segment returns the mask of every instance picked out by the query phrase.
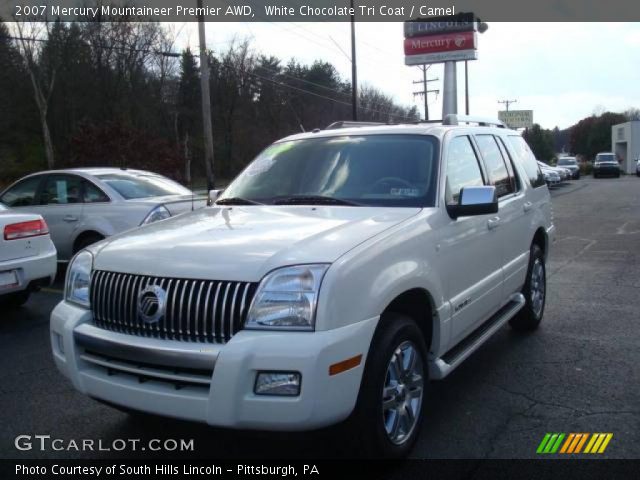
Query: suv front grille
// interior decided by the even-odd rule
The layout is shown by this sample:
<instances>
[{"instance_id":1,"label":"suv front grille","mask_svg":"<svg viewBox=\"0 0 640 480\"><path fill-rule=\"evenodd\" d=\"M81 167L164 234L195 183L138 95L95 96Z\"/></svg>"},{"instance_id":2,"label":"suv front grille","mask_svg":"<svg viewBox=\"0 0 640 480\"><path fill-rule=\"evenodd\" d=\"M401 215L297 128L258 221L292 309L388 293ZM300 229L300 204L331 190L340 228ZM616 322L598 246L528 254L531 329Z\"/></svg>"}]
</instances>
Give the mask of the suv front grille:
<instances>
[{"instance_id":1,"label":"suv front grille","mask_svg":"<svg viewBox=\"0 0 640 480\"><path fill-rule=\"evenodd\" d=\"M257 288L257 283L181 279L136 275L103 271L94 271L91 278L91 307L96 327L128 334L184 341L219 343L225 343L243 327L249 306ZM138 297L145 288L155 285L165 290L165 313L156 323L145 323L138 314Z\"/></svg>"}]
</instances>

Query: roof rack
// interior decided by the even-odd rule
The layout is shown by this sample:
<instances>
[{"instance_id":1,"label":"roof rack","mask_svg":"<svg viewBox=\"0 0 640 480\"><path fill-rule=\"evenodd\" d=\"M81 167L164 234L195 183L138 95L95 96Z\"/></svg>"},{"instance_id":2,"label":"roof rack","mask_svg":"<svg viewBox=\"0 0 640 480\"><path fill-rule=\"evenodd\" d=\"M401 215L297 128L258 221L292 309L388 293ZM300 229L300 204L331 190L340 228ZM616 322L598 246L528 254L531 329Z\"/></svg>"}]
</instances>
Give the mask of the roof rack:
<instances>
[{"instance_id":1,"label":"roof rack","mask_svg":"<svg viewBox=\"0 0 640 480\"><path fill-rule=\"evenodd\" d=\"M325 128L326 130L357 127L378 126L385 125L389 125L389 123L375 122L353 121L338 121L332 123Z\"/></svg>"},{"instance_id":2,"label":"roof rack","mask_svg":"<svg viewBox=\"0 0 640 480\"><path fill-rule=\"evenodd\" d=\"M453 114L448 114L450 115L446 115L442 123L444 125L458 125L461 123L476 123L480 126L495 126L499 128L507 128L505 124L502 121L485 117L470 116Z\"/></svg>"}]
</instances>

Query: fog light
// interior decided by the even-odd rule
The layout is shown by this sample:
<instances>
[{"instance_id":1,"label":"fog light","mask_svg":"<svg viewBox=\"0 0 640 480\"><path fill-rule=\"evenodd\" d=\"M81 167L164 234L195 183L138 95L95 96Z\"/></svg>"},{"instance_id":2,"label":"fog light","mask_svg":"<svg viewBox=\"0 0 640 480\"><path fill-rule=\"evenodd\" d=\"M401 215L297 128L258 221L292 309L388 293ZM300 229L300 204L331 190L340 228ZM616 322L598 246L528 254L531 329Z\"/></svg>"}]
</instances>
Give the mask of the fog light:
<instances>
[{"instance_id":1,"label":"fog light","mask_svg":"<svg viewBox=\"0 0 640 480\"><path fill-rule=\"evenodd\" d=\"M64 344L63 337L59 334L54 332L54 336L57 348L62 355L64 355L65 351L64 350Z\"/></svg>"},{"instance_id":2,"label":"fog light","mask_svg":"<svg viewBox=\"0 0 640 480\"><path fill-rule=\"evenodd\" d=\"M254 392L257 395L295 396L300 395L301 375L299 372L258 372L255 383Z\"/></svg>"}]
</instances>

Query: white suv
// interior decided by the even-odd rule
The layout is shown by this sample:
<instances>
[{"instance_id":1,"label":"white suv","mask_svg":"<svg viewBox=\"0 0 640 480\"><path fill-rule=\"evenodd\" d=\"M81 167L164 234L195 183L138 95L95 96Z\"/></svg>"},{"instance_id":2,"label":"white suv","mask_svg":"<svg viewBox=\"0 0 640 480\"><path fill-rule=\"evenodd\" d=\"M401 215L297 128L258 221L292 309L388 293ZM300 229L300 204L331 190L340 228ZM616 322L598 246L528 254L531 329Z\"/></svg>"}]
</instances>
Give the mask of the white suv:
<instances>
[{"instance_id":1,"label":"white suv","mask_svg":"<svg viewBox=\"0 0 640 480\"><path fill-rule=\"evenodd\" d=\"M269 146L232 182L214 206L114 236L77 254L69 267L64 299L51 314L51 341L56 365L80 392L120 408L197 421L224 427L286 431L313 429L350 419L368 453L393 457L405 455L417 437L429 380L444 378L507 321L517 330L535 330L542 318L545 305L545 260L554 235L550 196L534 156L519 133L483 120L450 116L441 124L392 125L331 128L288 137Z\"/></svg>"}]
</instances>

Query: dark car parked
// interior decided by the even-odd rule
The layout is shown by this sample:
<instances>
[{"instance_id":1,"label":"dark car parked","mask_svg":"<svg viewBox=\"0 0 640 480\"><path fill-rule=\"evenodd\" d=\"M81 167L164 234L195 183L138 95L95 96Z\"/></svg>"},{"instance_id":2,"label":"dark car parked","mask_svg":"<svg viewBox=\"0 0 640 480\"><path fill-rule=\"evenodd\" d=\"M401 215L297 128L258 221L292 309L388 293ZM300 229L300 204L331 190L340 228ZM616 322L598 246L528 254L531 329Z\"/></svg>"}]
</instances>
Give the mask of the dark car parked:
<instances>
[{"instance_id":1,"label":"dark car parked","mask_svg":"<svg viewBox=\"0 0 640 480\"><path fill-rule=\"evenodd\" d=\"M620 177L620 166L616 156L614 153L606 152L596 154L596 156L593 165L593 177L596 178L606 175L612 175L610 176Z\"/></svg>"}]
</instances>

